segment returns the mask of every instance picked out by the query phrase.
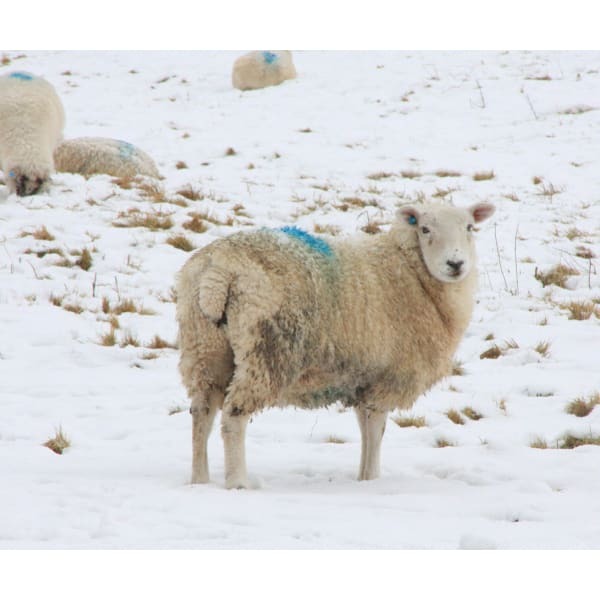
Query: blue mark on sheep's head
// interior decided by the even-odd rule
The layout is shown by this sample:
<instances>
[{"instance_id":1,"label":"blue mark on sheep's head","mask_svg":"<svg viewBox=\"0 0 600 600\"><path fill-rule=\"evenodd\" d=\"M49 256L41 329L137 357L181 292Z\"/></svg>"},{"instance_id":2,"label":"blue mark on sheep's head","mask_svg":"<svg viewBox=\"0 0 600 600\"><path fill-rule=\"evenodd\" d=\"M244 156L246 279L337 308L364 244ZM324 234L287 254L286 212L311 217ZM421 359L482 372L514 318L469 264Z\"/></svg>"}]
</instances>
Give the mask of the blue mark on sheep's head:
<instances>
[{"instance_id":1,"label":"blue mark on sheep's head","mask_svg":"<svg viewBox=\"0 0 600 600\"><path fill-rule=\"evenodd\" d=\"M275 53L268 51L263 51L262 54L264 60L266 64L271 64L277 60L279 56Z\"/></svg>"},{"instance_id":2,"label":"blue mark on sheep's head","mask_svg":"<svg viewBox=\"0 0 600 600\"><path fill-rule=\"evenodd\" d=\"M135 146L127 142L123 141L118 141L119 155L123 160L129 160L135 153Z\"/></svg>"},{"instance_id":3,"label":"blue mark on sheep's head","mask_svg":"<svg viewBox=\"0 0 600 600\"><path fill-rule=\"evenodd\" d=\"M9 79L10 78L26 81L34 80L34 76L28 73L24 72L13 72L8 75Z\"/></svg>"},{"instance_id":4,"label":"blue mark on sheep's head","mask_svg":"<svg viewBox=\"0 0 600 600\"><path fill-rule=\"evenodd\" d=\"M287 226L280 228L280 231L304 244L312 250L327 257L333 256L333 251L330 245L324 240L316 237L301 229L294 226Z\"/></svg>"}]
</instances>

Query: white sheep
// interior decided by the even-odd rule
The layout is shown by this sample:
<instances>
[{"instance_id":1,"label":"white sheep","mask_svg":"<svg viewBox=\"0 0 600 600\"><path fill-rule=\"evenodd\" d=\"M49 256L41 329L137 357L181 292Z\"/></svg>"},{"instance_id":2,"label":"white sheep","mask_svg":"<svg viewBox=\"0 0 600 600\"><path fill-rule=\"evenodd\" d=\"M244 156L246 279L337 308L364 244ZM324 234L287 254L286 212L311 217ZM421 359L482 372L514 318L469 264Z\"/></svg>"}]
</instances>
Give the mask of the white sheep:
<instances>
[{"instance_id":1,"label":"white sheep","mask_svg":"<svg viewBox=\"0 0 600 600\"><path fill-rule=\"evenodd\" d=\"M131 177L142 175L157 178L161 177L152 158L140 149L127 142L109 138L91 137L82 137L64 141L57 147L54 153L54 159L57 171L62 172L76 173L86 176L97 174L105 174L117 177Z\"/></svg>"},{"instance_id":2,"label":"white sheep","mask_svg":"<svg viewBox=\"0 0 600 600\"><path fill-rule=\"evenodd\" d=\"M0 77L0 165L10 192L23 196L37 193L49 178L54 169L53 150L61 139L65 120L63 106L52 85L44 79L25 72L13 72Z\"/></svg>"},{"instance_id":3,"label":"white sheep","mask_svg":"<svg viewBox=\"0 0 600 600\"><path fill-rule=\"evenodd\" d=\"M208 482L207 441L217 409L222 409L221 427L225 450L226 488L246 487L245 427L252 414L267 407L292 405L310 409L339 401L356 409L362 440L359 480L372 479L379 476L380 448L388 410L409 408L421 394L450 372L453 355L471 318L477 280L473 234L474 225L490 217L495 209L490 203L478 203L466 209L443 205L406 206L402 208L389 232L363 239L328 242L295 228L237 233L214 242L195 253L179 271L177 286L177 314L181 355L179 368L191 402L193 421L193 450L192 483Z\"/></svg>"},{"instance_id":4,"label":"white sheep","mask_svg":"<svg viewBox=\"0 0 600 600\"><path fill-rule=\"evenodd\" d=\"M232 83L235 88L242 90L253 90L281 84L285 80L296 78L296 72L290 51L254 51L239 57L233 65L232 78Z\"/></svg>"}]
</instances>

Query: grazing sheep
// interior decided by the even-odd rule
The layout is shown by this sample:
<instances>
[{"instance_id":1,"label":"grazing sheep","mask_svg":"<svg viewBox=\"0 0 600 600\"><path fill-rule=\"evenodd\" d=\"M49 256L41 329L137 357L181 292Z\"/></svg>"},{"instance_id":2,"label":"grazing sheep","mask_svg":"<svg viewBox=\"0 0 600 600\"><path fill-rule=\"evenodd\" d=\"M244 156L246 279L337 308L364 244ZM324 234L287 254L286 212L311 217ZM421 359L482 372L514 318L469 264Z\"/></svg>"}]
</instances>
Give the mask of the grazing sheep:
<instances>
[{"instance_id":1,"label":"grazing sheep","mask_svg":"<svg viewBox=\"0 0 600 600\"><path fill-rule=\"evenodd\" d=\"M42 78L25 72L14 72L0 77L0 165L10 192L23 196L37 193L49 178L54 169L53 150L61 139L65 119L63 106L52 85Z\"/></svg>"},{"instance_id":2,"label":"grazing sheep","mask_svg":"<svg viewBox=\"0 0 600 600\"><path fill-rule=\"evenodd\" d=\"M296 78L296 72L290 51L254 51L239 57L234 63L232 75L232 82L234 87L241 90L253 90L280 84L284 81Z\"/></svg>"},{"instance_id":3,"label":"grazing sheep","mask_svg":"<svg viewBox=\"0 0 600 600\"><path fill-rule=\"evenodd\" d=\"M193 420L193 452L192 483L208 482L207 441L217 409L222 409L222 436L224 441L226 488L247 487L244 444L246 424L253 413L270 406L320 407L339 401L356 409L362 438L359 480L378 478L380 448L388 410L409 408L421 394L450 372L452 357L471 317L477 280L473 234L474 225L490 217L496 209L489 203L479 203L465 209L442 205L405 206L388 233L356 240L326 242L294 227L235 234L216 241L195 253L178 273L177 312L181 353L179 368L191 401Z\"/></svg>"},{"instance_id":4,"label":"grazing sheep","mask_svg":"<svg viewBox=\"0 0 600 600\"><path fill-rule=\"evenodd\" d=\"M62 142L56 149L54 153L54 159L57 171L63 172L76 173L87 176L95 174L105 174L117 177L133 177L139 175L143 175L156 178L161 177L152 158L147 154L130 143L109 138L81 137Z\"/></svg>"}]
</instances>

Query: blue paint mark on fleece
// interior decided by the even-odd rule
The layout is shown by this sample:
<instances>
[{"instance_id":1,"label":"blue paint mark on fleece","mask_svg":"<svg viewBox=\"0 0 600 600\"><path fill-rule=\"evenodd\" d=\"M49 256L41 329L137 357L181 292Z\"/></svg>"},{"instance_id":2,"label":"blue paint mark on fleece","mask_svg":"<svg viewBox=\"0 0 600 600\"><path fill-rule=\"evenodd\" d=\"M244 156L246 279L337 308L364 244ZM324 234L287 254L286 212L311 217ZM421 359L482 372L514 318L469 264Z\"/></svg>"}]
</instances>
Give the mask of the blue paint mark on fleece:
<instances>
[{"instance_id":1,"label":"blue paint mark on fleece","mask_svg":"<svg viewBox=\"0 0 600 600\"><path fill-rule=\"evenodd\" d=\"M329 244L324 240L316 237L303 230L293 226L287 226L280 228L280 231L293 238L301 242L313 250L323 255L328 257L333 255L333 251Z\"/></svg>"},{"instance_id":2,"label":"blue paint mark on fleece","mask_svg":"<svg viewBox=\"0 0 600 600\"><path fill-rule=\"evenodd\" d=\"M135 152L135 147L131 144L127 142L123 141L118 141L119 155L123 160L129 160Z\"/></svg>"},{"instance_id":3,"label":"blue paint mark on fleece","mask_svg":"<svg viewBox=\"0 0 600 600\"><path fill-rule=\"evenodd\" d=\"M268 51L266 51L262 52L262 53L264 60L267 64L271 64L277 60L279 56L275 53Z\"/></svg>"},{"instance_id":4,"label":"blue paint mark on fleece","mask_svg":"<svg viewBox=\"0 0 600 600\"><path fill-rule=\"evenodd\" d=\"M25 81L29 81L34 79L35 78L31 75L27 73L23 72L14 72L10 74L9 73L8 77Z\"/></svg>"}]
</instances>

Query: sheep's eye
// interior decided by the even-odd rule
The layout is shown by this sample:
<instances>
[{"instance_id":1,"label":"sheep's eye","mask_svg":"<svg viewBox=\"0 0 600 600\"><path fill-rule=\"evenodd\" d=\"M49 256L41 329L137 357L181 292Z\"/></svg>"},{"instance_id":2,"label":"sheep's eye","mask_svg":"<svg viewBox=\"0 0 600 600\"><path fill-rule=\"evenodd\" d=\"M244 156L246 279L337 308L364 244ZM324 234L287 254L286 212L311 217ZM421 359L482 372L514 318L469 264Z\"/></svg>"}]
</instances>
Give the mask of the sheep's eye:
<instances>
[{"instance_id":1,"label":"sheep's eye","mask_svg":"<svg viewBox=\"0 0 600 600\"><path fill-rule=\"evenodd\" d=\"M421 229L421 230L423 234L427 234L430 233L430 229L424 226Z\"/></svg>"},{"instance_id":2,"label":"sheep's eye","mask_svg":"<svg viewBox=\"0 0 600 600\"><path fill-rule=\"evenodd\" d=\"M474 230L474 226L472 224L468 224L467 227L467 231L472 232Z\"/></svg>"},{"instance_id":3,"label":"sheep's eye","mask_svg":"<svg viewBox=\"0 0 600 600\"><path fill-rule=\"evenodd\" d=\"M411 225L415 225L417 224L417 220L415 216L414 215L410 215L408 219L408 223Z\"/></svg>"}]
</instances>

